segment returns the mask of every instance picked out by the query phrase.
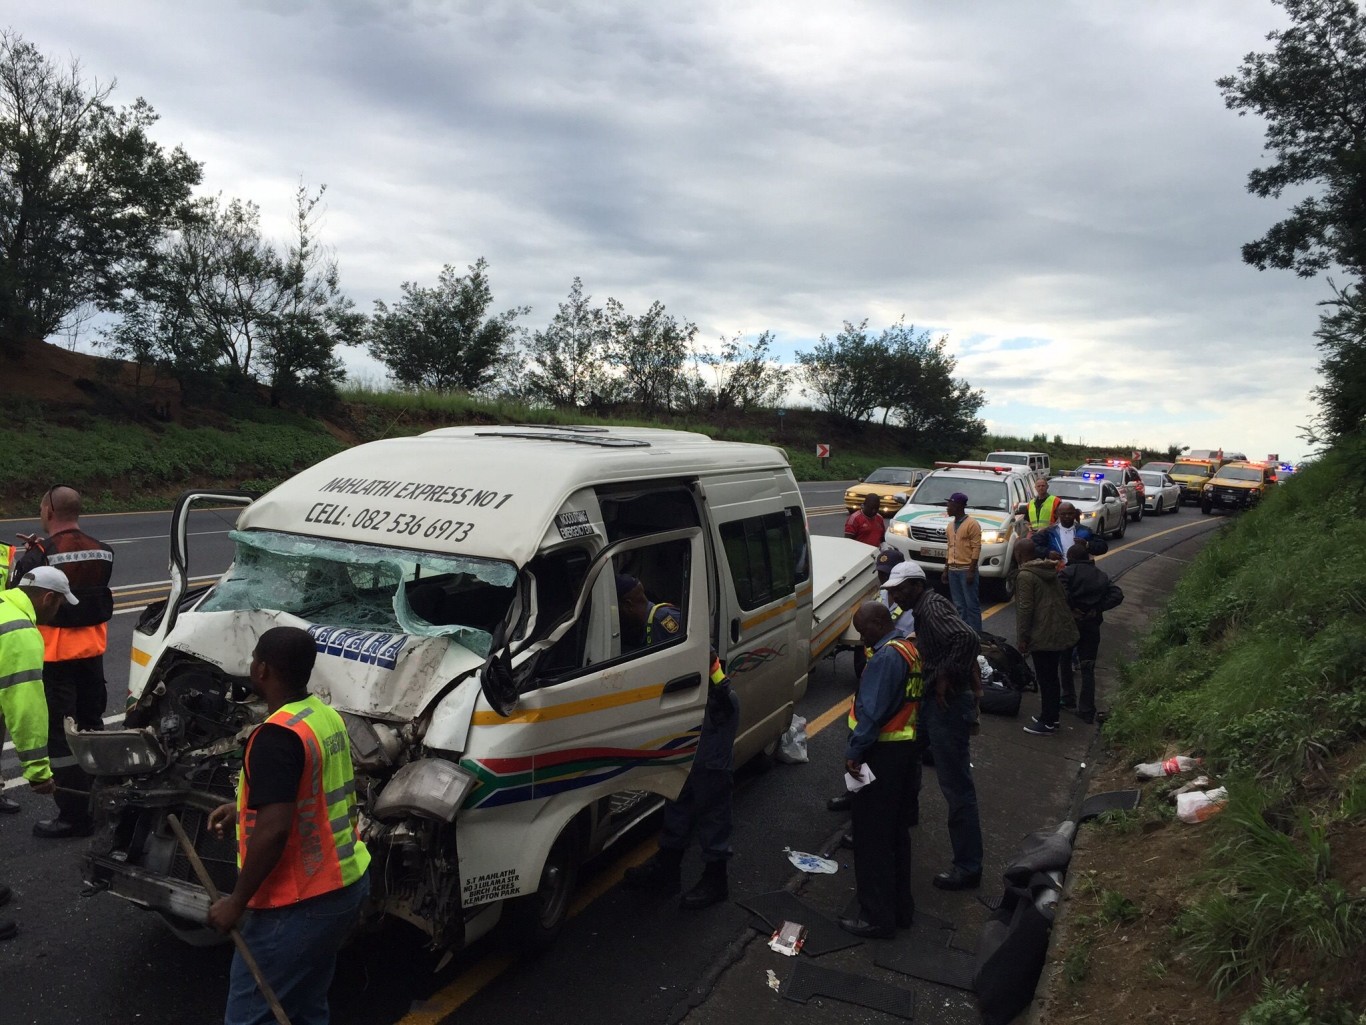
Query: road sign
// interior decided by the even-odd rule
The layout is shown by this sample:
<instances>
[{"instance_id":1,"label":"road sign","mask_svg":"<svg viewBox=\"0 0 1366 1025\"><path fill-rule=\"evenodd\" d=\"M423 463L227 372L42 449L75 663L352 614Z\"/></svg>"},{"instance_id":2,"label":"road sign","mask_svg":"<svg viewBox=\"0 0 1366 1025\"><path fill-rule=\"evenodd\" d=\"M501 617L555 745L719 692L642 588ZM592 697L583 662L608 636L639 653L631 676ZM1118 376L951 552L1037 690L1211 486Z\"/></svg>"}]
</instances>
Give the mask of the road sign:
<instances>
[{"instance_id":1,"label":"road sign","mask_svg":"<svg viewBox=\"0 0 1366 1025\"><path fill-rule=\"evenodd\" d=\"M830 458L830 445L818 443L816 446L816 458L826 459Z\"/></svg>"}]
</instances>

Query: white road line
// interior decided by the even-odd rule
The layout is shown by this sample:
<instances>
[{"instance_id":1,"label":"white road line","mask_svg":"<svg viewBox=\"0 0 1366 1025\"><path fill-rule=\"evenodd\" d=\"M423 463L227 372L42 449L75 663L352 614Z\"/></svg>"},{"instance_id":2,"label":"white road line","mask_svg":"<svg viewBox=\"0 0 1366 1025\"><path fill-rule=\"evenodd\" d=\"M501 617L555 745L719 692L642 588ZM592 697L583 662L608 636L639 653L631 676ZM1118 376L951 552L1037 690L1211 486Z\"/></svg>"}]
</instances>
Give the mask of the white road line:
<instances>
[{"instance_id":1,"label":"white road line","mask_svg":"<svg viewBox=\"0 0 1366 1025\"><path fill-rule=\"evenodd\" d=\"M168 540L170 535L148 535L128 538L103 538L104 542L111 545L115 544L139 542L153 540ZM225 528L221 530L197 531L190 532L188 536L201 536L228 533L231 528Z\"/></svg>"}]
</instances>

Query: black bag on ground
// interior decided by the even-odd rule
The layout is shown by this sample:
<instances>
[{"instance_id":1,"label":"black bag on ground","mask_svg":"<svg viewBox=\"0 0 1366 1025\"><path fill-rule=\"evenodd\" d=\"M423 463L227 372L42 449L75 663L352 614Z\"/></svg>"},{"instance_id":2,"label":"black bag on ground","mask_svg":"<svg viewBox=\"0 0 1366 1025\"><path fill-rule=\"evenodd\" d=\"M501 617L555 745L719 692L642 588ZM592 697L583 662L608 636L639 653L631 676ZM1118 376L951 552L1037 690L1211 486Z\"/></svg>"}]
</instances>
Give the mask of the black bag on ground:
<instances>
[{"instance_id":1,"label":"black bag on ground","mask_svg":"<svg viewBox=\"0 0 1366 1025\"><path fill-rule=\"evenodd\" d=\"M1005 1025L1030 1004L1044 965L1056 903L1059 897L1059 879L1070 863L1075 826L1067 822L1057 829L1041 830L1027 835L1003 875L1005 887L998 910L984 926L979 937L974 985L984 1025Z\"/></svg>"},{"instance_id":2,"label":"black bag on ground","mask_svg":"<svg viewBox=\"0 0 1366 1025\"><path fill-rule=\"evenodd\" d=\"M1009 684L994 679L983 684L980 706L982 713L1013 717L1018 715L1022 701L1022 692Z\"/></svg>"},{"instance_id":3,"label":"black bag on ground","mask_svg":"<svg viewBox=\"0 0 1366 1025\"><path fill-rule=\"evenodd\" d=\"M979 638L981 653L991 665L996 676L1005 681L1016 691L1037 691L1037 684L1033 671L1024 655L1002 636L980 631Z\"/></svg>"}]
</instances>

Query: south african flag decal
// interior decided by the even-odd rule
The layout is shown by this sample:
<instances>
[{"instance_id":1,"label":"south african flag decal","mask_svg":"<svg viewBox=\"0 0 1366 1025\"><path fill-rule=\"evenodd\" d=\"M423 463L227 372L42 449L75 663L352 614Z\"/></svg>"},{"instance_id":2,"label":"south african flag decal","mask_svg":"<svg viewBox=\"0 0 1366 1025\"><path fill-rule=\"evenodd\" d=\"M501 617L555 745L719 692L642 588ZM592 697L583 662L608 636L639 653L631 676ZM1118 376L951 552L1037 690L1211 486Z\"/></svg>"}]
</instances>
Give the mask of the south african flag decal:
<instances>
[{"instance_id":1,"label":"south african flag decal","mask_svg":"<svg viewBox=\"0 0 1366 1025\"><path fill-rule=\"evenodd\" d=\"M697 747L700 726L686 733L668 738L659 747L642 749L597 747L569 749L511 758L462 759L460 765L478 777L478 783L464 804L465 808L488 808L540 798L598 784L643 766L663 766L685 764L693 760Z\"/></svg>"}]
</instances>

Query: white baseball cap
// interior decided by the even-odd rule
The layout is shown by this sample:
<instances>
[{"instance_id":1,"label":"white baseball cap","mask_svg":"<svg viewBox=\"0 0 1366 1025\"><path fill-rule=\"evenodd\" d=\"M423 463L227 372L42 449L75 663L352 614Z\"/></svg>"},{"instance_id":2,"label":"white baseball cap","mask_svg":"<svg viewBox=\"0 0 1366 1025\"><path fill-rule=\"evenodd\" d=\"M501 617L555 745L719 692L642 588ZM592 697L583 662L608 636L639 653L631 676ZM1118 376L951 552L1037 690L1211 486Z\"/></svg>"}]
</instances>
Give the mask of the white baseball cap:
<instances>
[{"instance_id":1,"label":"white baseball cap","mask_svg":"<svg viewBox=\"0 0 1366 1025\"><path fill-rule=\"evenodd\" d=\"M79 604L78 599L73 594L67 577L62 570L49 566L38 566L26 573L20 581L20 586L32 586L64 595L67 604L74 605Z\"/></svg>"},{"instance_id":2,"label":"white baseball cap","mask_svg":"<svg viewBox=\"0 0 1366 1025\"><path fill-rule=\"evenodd\" d=\"M886 585L889 589L907 580L927 580L924 570L914 561L906 560L894 566L890 572Z\"/></svg>"}]
</instances>

